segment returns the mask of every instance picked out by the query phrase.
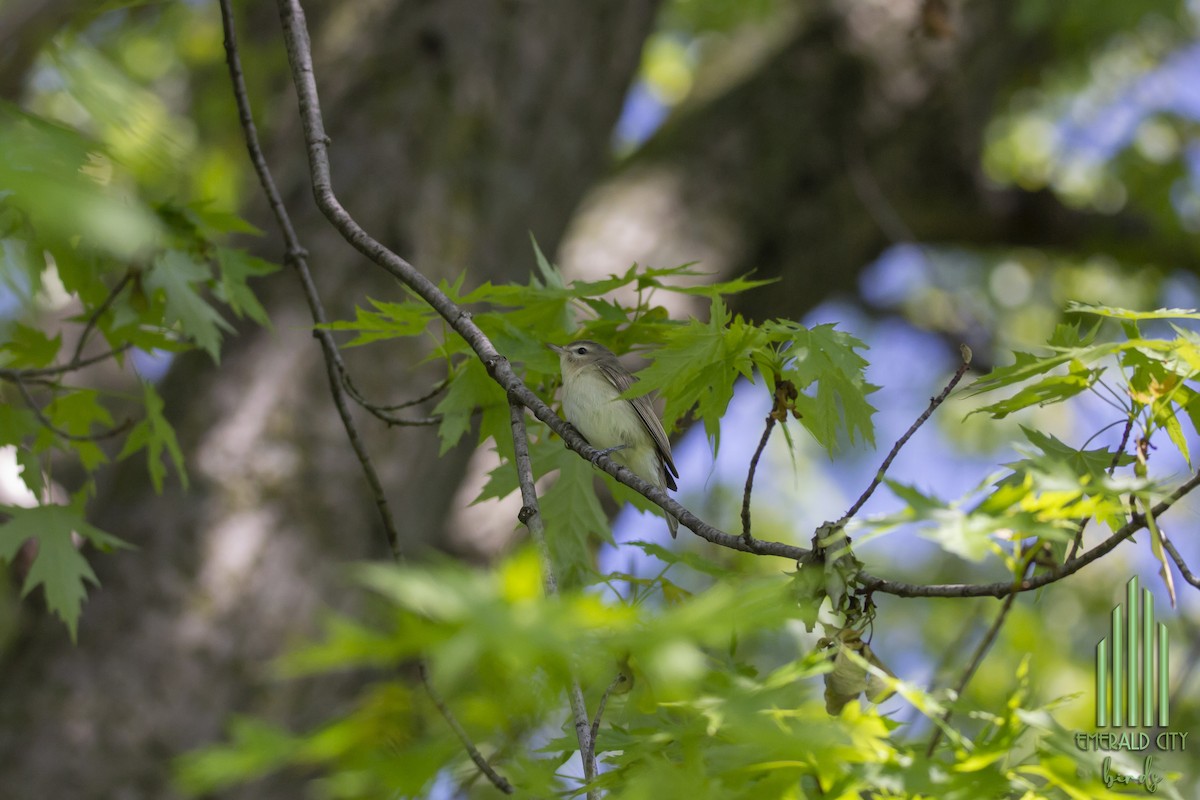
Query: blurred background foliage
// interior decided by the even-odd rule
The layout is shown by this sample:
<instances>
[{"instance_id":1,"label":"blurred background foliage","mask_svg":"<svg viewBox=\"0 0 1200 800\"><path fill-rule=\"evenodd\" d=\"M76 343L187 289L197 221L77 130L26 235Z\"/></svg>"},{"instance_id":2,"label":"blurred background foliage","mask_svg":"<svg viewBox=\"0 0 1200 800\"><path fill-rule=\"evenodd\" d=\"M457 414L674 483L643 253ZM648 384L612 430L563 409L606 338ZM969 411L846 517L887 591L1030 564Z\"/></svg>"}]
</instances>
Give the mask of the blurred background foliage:
<instances>
[{"instance_id":1,"label":"blurred background foliage","mask_svg":"<svg viewBox=\"0 0 1200 800\"><path fill-rule=\"evenodd\" d=\"M958 343L969 343L982 370L1047 340L1071 300L1140 308L1200 306L1200 50L1196 2L670 0L661 5L631 0L591 28L563 23L546 5L362 2L312 5L319 74L348 206L395 249L447 277L521 279L530 272L529 229L571 277L595 279L639 263L665 268L692 261L717 275L781 279L733 301L747 318L831 322L868 343L877 443L895 441L954 370ZM4 341L66 338L49 356L66 359L91 309L129 268L149 270L167 253L226 254L182 287L212 311L169 309L165 294L132 311L143 340L121 365L80 373L77 384L101 393L86 432L155 406L142 386L161 392L194 477L191 494L152 499L157 472L142 459L91 483L89 455L69 446L43 453L56 490L141 550L89 558L104 586L84 608L77 649L35 602L20 602L20 563L0 603L3 691L0 784L29 786L31 795L170 797L169 758L220 738L231 713L310 727L347 703L366 676L276 681L265 664L316 629L324 606L377 609L377 601L347 590L341 565L384 551L343 439L312 428L330 414L316 363L293 354L311 346L290 273L252 282L275 330L247 324L260 316L238 288L268 268L235 248L279 261L264 207L246 161L228 86L216 4L7 0L0 8L0 307ZM1035 597L1022 598L968 691L967 704L1000 709L1023 682L1034 706L1083 691L1054 714L1067 730L1088 727L1092 649L1130 573L1157 569L1140 541ZM1080 447L1116 446L1120 414L1095 394L997 422L964 415L985 400L955 396L896 462L893 477L947 501L959 497L1014 455L1020 422ZM376 445L389 486L426 483L425 491L394 489L414 549L433 547L476 562L492 560L513 549L514 508L485 504L461 511L495 463L463 443L423 482L397 463L439 451L432 432L380 432ZM395 286L336 284L364 265L334 242L312 211L273 8L239 4L245 72L272 163L307 232L336 315L348 317L363 294L398 300ZM794 452L773 441L754 495L758 535L807 544L808 533L846 508L878 467L879 453L851 446L834 461L800 436ZM947 687L997 608L993 600L886 600L872 645L895 673L919 686ZM740 386L722 425L722 452L713 460L700 430L677 432L682 501L715 524L736 531L740 485L770 399L757 387ZM859 554L878 575L927 583L981 578L986 573L905 529L864 545ZM1200 601L1183 586L1178 612L1160 613L1172 628L1176 729L1196 727ZM635 546L601 546L599 565L626 575L613 591L628 592L664 567ZM402 367L381 371L369 355L356 362L387 396L418 396L438 375ZM757 644L764 675L814 645L814 635L793 629ZM359 714L401 717L422 701L393 686L369 695ZM1195 506L1181 505L1165 521L1193 566L1200 560ZM681 538L678 548L752 574L779 569ZM627 509L617 515L615 542L653 538L659 526ZM466 718L486 727L504 716L484 695L462 688ZM304 770L269 778L240 796L294 796ZM296 744L250 722L238 729L287 761ZM28 501L15 456L2 484L6 505ZM682 591L703 592L714 579L674 566ZM427 747L455 752L426 707ZM920 716L895 697L883 709L924 732ZM1166 475L1189 469L1164 446L1151 462ZM183 351L198 345L214 356L222 340L227 371ZM881 491L864 513L892 513L899 503ZM669 306L677 317L706 311L682 297ZM362 732L338 728L322 757ZM440 776L434 792L451 792L464 775ZM161 428L158 448L150 462L172 459ZM5 404L23 405L6 385Z\"/></svg>"}]
</instances>

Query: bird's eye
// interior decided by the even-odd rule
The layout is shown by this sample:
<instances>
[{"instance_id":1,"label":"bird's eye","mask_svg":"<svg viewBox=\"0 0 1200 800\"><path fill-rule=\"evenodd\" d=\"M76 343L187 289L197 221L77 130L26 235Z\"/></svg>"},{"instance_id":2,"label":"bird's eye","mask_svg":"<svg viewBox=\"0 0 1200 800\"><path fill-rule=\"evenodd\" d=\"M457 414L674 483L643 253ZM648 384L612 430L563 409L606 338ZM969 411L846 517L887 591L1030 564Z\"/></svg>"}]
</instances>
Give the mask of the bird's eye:
<instances>
[{"instance_id":1,"label":"bird's eye","mask_svg":"<svg viewBox=\"0 0 1200 800\"><path fill-rule=\"evenodd\" d=\"M584 355L587 353L587 349L584 347L580 347L576 349L576 353L580 355Z\"/></svg>"}]
</instances>

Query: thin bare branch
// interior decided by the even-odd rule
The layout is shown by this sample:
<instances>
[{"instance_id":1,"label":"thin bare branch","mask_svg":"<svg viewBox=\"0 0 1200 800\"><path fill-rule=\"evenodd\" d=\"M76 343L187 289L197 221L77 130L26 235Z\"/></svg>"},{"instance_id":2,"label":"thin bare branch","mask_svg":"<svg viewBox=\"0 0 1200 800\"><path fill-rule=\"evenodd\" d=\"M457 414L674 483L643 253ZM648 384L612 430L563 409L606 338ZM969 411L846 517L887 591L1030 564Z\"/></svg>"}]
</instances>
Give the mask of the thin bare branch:
<instances>
[{"instance_id":1,"label":"thin bare branch","mask_svg":"<svg viewBox=\"0 0 1200 800\"><path fill-rule=\"evenodd\" d=\"M1162 542L1164 548L1168 553L1174 562L1184 580L1200 590L1200 579L1191 571L1186 562L1178 551L1174 544L1170 539L1163 537Z\"/></svg>"},{"instance_id":2,"label":"thin bare branch","mask_svg":"<svg viewBox=\"0 0 1200 800\"><path fill-rule=\"evenodd\" d=\"M596 714L592 722L590 732L590 740L592 748L592 754L594 758L595 747L603 714L610 696L619 686L630 679L622 673L616 676L606 689L602 695L598 705Z\"/></svg>"},{"instance_id":3,"label":"thin bare branch","mask_svg":"<svg viewBox=\"0 0 1200 800\"><path fill-rule=\"evenodd\" d=\"M1133 513L1128 523L1120 528L1099 544L1075 558L1041 574L1026 578L1015 584L1011 581L986 584L957 584L919 585L886 580L864 573L859 574L859 584L868 591L880 591L902 597L978 597L982 596L1003 597L1013 593L1031 591L1056 582L1076 572L1110 552L1121 543L1146 526L1146 519L1142 514ZM1154 506L1151 513L1157 518L1200 484L1200 473L1197 473L1175 489L1168 497Z\"/></svg>"},{"instance_id":4,"label":"thin bare branch","mask_svg":"<svg viewBox=\"0 0 1200 800\"><path fill-rule=\"evenodd\" d=\"M544 522L541 516L528 444L528 435L524 417L525 409L517 399L510 396L509 403L514 450L514 461L517 472L522 501L519 519L528 529L538 550L542 567L544 590L547 596L558 596L558 586L550 550L546 540ZM581 686L576 678L571 676L567 692L579 745L585 780L590 783L597 775L594 747L594 738ZM599 800L599 789L589 788L587 796L591 800Z\"/></svg>"},{"instance_id":5,"label":"thin bare branch","mask_svg":"<svg viewBox=\"0 0 1200 800\"><path fill-rule=\"evenodd\" d=\"M916 245L928 262L933 263L925 252L925 247L914 234L878 183L862 151L861 142L857 141L857 137L843 139L843 152L852 189L868 214L884 234L893 244L908 243Z\"/></svg>"},{"instance_id":6,"label":"thin bare branch","mask_svg":"<svg viewBox=\"0 0 1200 800\"><path fill-rule=\"evenodd\" d=\"M401 417L392 413L388 409L392 407L378 405L367 400L354 386L350 379L348 372L342 370L341 375L342 383L349 397L357 404L373 416L389 426L415 427L440 425L442 418L437 415L416 418Z\"/></svg>"},{"instance_id":7,"label":"thin bare branch","mask_svg":"<svg viewBox=\"0 0 1200 800\"><path fill-rule=\"evenodd\" d=\"M1126 420L1121 439L1108 468L1110 478L1119 464L1121 456L1125 451L1134 423L1135 416L1131 413ZM1067 559L1069 561L1075 557L1082 544L1083 535L1089 519L1085 517L1079 520L1078 525Z\"/></svg>"},{"instance_id":8,"label":"thin bare branch","mask_svg":"<svg viewBox=\"0 0 1200 800\"><path fill-rule=\"evenodd\" d=\"M325 313L307 262L307 252L301 243L262 152L253 118L238 52L230 0L220 0L227 64L249 157L283 237L287 253L286 260L297 272L313 322L319 325L326 323ZM318 329L313 332L323 351L331 395L379 510L392 554L398 560L404 558L399 535L379 478L347 406L341 387L341 364L340 355L328 331Z\"/></svg>"},{"instance_id":9,"label":"thin bare branch","mask_svg":"<svg viewBox=\"0 0 1200 800\"><path fill-rule=\"evenodd\" d=\"M467 732L459 722L434 685L429 674L425 659L418 659L419 676L427 694L478 769L494 786L505 794L513 794L515 790L508 780L498 773L478 750Z\"/></svg>"},{"instance_id":10,"label":"thin bare branch","mask_svg":"<svg viewBox=\"0 0 1200 800\"><path fill-rule=\"evenodd\" d=\"M7 380L12 382L23 380L61 376L73 371L105 361L125 352L133 347L132 343L127 343L118 347L92 357L81 359L75 359L65 364L51 367L19 369L7 368L0 368L0 379Z\"/></svg>"},{"instance_id":11,"label":"thin bare branch","mask_svg":"<svg viewBox=\"0 0 1200 800\"><path fill-rule=\"evenodd\" d=\"M742 529L742 537L748 542L752 540L751 525L751 512L750 505L754 478L759 461L767 443L776 421L773 411L766 417L764 430L757 447L750 461L744 490L741 513Z\"/></svg>"},{"instance_id":12,"label":"thin bare branch","mask_svg":"<svg viewBox=\"0 0 1200 800\"><path fill-rule=\"evenodd\" d=\"M300 279L313 322L319 326L326 321L325 313L309 269L306 252L299 240L260 147L239 58L230 0L219 0L225 39L227 63L249 156L285 241L287 262L292 265ZM349 440L373 495L393 557L397 562L404 559L400 537L380 480L347 405L342 385L347 373L331 333L318 327L313 332L321 347L332 398ZM417 660L418 674L428 696L480 772L498 789L507 795L515 790L507 779L500 775L483 756L433 684L425 660Z\"/></svg>"},{"instance_id":13,"label":"thin bare branch","mask_svg":"<svg viewBox=\"0 0 1200 800\"><path fill-rule=\"evenodd\" d=\"M95 434L73 434L55 425L44 413L28 390L23 380L18 377L13 380L26 405L33 413L41 425L51 431L54 435L70 441L83 442L97 442L117 436L128 430L134 424L130 418L118 425L107 429Z\"/></svg>"},{"instance_id":14,"label":"thin bare branch","mask_svg":"<svg viewBox=\"0 0 1200 800\"><path fill-rule=\"evenodd\" d=\"M451 382L449 378L439 381L427 392L423 395L414 399L396 404L388 405L377 404L368 402L353 383L348 373L345 373L343 381L347 390L355 399L361 405L365 408L381 412L389 412L413 407L432 399L446 390Z\"/></svg>"},{"instance_id":15,"label":"thin bare branch","mask_svg":"<svg viewBox=\"0 0 1200 800\"><path fill-rule=\"evenodd\" d=\"M955 386L959 383L969 367L971 359L970 349L962 345L962 361L952 377L940 394L930 399L929 405L910 427L895 443L879 468L872 481L850 508L833 527L841 527L857 513L871 496L881 483L892 462L906 443L933 413L946 399Z\"/></svg>"},{"instance_id":16,"label":"thin bare branch","mask_svg":"<svg viewBox=\"0 0 1200 800\"><path fill-rule=\"evenodd\" d=\"M959 680L954 688L954 697L961 697L986 655L993 645L1019 594L1013 592L1004 599L999 612L983 638L979 643ZM942 725L936 725L926 750L926 758L931 757L953 713L952 708L947 708L941 718ZM1022 576L1026 577L1033 564L1032 559L1024 566Z\"/></svg>"},{"instance_id":17,"label":"thin bare branch","mask_svg":"<svg viewBox=\"0 0 1200 800\"><path fill-rule=\"evenodd\" d=\"M89 315L84 328L77 343L71 359L72 364L79 362L87 342L99 319L108 309L124 289L133 279L134 271L130 268L110 291L103 302Z\"/></svg>"}]
</instances>

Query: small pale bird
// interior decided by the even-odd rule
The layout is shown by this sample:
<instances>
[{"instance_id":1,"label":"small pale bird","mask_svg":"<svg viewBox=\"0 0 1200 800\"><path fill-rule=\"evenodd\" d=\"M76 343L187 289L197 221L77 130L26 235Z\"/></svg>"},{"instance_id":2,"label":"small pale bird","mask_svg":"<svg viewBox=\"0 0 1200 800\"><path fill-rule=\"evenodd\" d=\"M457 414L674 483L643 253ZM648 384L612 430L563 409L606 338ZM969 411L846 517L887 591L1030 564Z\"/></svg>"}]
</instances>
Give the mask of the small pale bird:
<instances>
[{"instance_id":1,"label":"small pale bird","mask_svg":"<svg viewBox=\"0 0 1200 800\"><path fill-rule=\"evenodd\" d=\"M669 440L648 396L644 395L631 399L620 397L637 379L620 364L613 353L596 342L580 339L565 346L547 345L559 354L563 381L562 404L566 419L597 449L608 451L613 459L644 480L661 488L675 490L678 472L673 462ZM667 513L668 527L673 538L677 535L678 519Z\"/></svg>"}]
</instances>

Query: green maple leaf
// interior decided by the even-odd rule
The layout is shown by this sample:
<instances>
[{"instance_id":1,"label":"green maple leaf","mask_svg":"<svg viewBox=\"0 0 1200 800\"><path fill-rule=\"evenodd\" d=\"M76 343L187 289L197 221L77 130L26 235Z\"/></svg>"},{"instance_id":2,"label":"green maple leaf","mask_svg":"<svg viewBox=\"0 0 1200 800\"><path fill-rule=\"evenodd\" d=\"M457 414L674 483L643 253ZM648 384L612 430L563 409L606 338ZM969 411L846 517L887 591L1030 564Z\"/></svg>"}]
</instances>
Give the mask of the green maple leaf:
<instances>
[{"instance_id":1,"label":"green maple leaf","mask_svg":"<svg viewBox=\"0 0 1200 800\"><path fill-rule=\"evenodd\" d=\"M355 331L358 335L343 347L354 347L377 341L418 335L426 329L434 314L430 307L422 302L409 301L399 302L385 302L367 298L376 310L372 311L357 307L355 320L339 320L318 327L329 330Z\"/></svg>"},{"instance_id":2,"label":"green maple leaf","mask_svg":"<svg viewBox=\"0 0 1200 800\"><path fill-rule=\"evenodd\" d=\"M219 349L223 331L233 329L212 306L201 297L199 289L213 277L209 268L184 251L170 250L159 257L151 269L144 274L142 284L149 293L162 291L165 302L165 318L168 323L178 323L183 333L190 337L215 360L219 362Z\"/></svg>"},{"instance_id":3,"label":"green maple leaf","mask_svg":"<svg viewBox=\"0 0 1200 800\"><path fill-rule=\"evenodd\" d=\"M1128 321L1174 319L1185 319L1200 320L1200 313L1193 309L1172 309L1162 308L1151 311L1137 311L1095 304L1089 304L1076 301L1069 301L1066 309L1066 313L1079 313Z\"/></svg>"},{"instance_id":4,"label":"green maple leaf","mask_svg":"<svg viewBox=\"0 0 1200 800\"><path fill-rule=\"evenodd\" d=\"M509 419L507 398L503 389L489 377L483 364L478 359L472 358L462 362L451 381L443 398L434 409L434 413L442 416L438 432L441 440L441 447L439 455L443 455L458 442L471 425L472 417L477 408L483 409L480 425L480 443L491 435L504 455L511 449L511 436L508 432Z\"/></svg>"},{"instance_id":5,"label":"green maple leaf","mask_svg":"<svg viewBox=\"0 0 1200 800\"><path fill-rule=\"evenodd\" d=\"M57 428L75 436L87 436L93 433L93 425L110 426L114 424L110 412L100 402L100 393L92 389L77 388L57 397L42 410L45 415ZM96 441L69 440L65 443L73 450L87 469L91 470L108 461L108 457ZM40 450L59 440L58 435L44 427L39 433L35 449Z\"/></svg>"},{"instance_id":6,"label":"green maple leaf","mask_svg":"<svg viewBox=\"0 0 1200 800\"><path fill-rule=\"evenodd\" d=\"M791 344L784 354L788 359L781 374L793 382L801 392L796 401L796 406L801 415L800 421L826 450L831 452L836 449L838 429L845 430L852 445L858 433L867 444L874 444L872 415L876 411L865 398L879 388L865 381L866 361L855 351L867 348L863 342L850 334L836 329L832 324L819 325L809 329L789 321L774 321L765 326L773 340Z\"/></svg>"},{"instance_id":7,"label":"green maple leaf","mask_svg":"<svg viewBox=\"0 0 1200 800\"><path fill-rule=\"evenodd\" d=\"M249 278L263 276L277 271L279 267L273 263L250 255L240 250L222 247L217 250L221 273L220 280L213 293L229 306L232 311L239 316L246 315L264 327L269 326L269 319L266 311L247 284Z\"/></svg>"},{"instance_id":8,"label":"green maple leaf","mask_svg":"<svg viewBox=\"0 0 1200 800\"><path fill-rule=\"evenodd\" d=\"M36 368L48 366L58 354L62 343L61 333L52 338L39 329L16 322L6 333L7 341L0 345L0 358L6 366L17 368L31 367Z\"/></svg>"},{"instance_id":9,"label":"green maple leaf","mask_svg":"<svg viewBox=\"0 0 1200 800\"><path fill-rule=\"evenodd\" d=\"M156 492L161 493L166 472L162 457L164 453L169 454L179 476L180 484L187 489L188 481L182 451L176 438L174 430L163 414L164 402L150 382L143 382L145 418L137 423L130 432L118 457L118 461L144 448L147 450L147 467Z\"/></svg>"},{"instance_id":10,"label":"green maple leaf","mask_svg":"<svg viewBox=\"0 0 1200 800\"><path fill-rule=\"evenodd\" d=\"M664 344L652 354L652 364L638 374L639 381L625 394L632 397L656 391L666 400L663 418L664 426L669 430L695 406L715 452L719 446L720 421L732 397L734 384L739 376L753 380L754 355L768 340L764 331L729 313L719 297L713 297L709 321L704 323L694 319L670 331Z\"/></svg>"},{"instance_id":11,"label":"green maple leaf","mask_svg":"<svg viewBox=\"0 0 1200 800\"><path fill-rule=\"evenodd\" d=\"M592 464L561 447L557 459L559 474L554 483L540 496L540 510L545 524L547 540L560 575L569 583L575 583L592 569L589 543L593 536L612 543L610 524L593 487L597 471Z\"/></svg>"},{"instance_id":12,"label":"green maple leaf","mask_svg":"<svg viewBox=\"0 0 1200 800\"><path fill-rule=\"evenodd\" d=\"M98 581L88 562L77 550L71 538L74 531L102 550L132 547L121 540L89 524L69 506L48 505L31 508L0 506L0 511L11 517L6 523L0 524L0 560L11 562L24 542L33 538L37 544L37 552L22 588L23 597L38 586L42 586L48 608L66 624L73 642L76 638L77 624L88 582L98 586Z\"/></svg>"}]
</instances>

